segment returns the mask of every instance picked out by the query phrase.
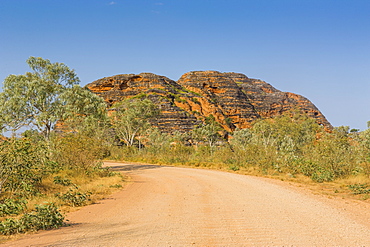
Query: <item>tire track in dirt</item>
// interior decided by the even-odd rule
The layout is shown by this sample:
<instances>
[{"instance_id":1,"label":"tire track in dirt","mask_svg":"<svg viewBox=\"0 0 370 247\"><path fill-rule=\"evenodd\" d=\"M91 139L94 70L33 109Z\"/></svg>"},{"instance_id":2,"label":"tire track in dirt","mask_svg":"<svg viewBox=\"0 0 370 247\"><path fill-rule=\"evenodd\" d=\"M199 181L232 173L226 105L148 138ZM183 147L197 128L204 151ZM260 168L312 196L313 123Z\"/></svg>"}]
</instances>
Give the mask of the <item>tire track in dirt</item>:
<instances>
[{"instance_id":1,"label":"tire track in dirt","mask_svg":"<svg viewBox=\"0 0 370 247\"><path fill-rule=\"evenodd\" d=\"M331 203L331 199L316 196L278 181L217 171L184 168L143 165L131 165L116 163L109 163L113 168L121 171L132 177L133 183L123 190L100 202L69 214L67 218L72 222L71 226L26 236L21 239L1 245L6 246L370 246L370 226L369 207L359 207L363 212L352 213L352 203L345 204L337 201ZM360 204L355 204L357 211Z\"/></svg>"}]
</instances>

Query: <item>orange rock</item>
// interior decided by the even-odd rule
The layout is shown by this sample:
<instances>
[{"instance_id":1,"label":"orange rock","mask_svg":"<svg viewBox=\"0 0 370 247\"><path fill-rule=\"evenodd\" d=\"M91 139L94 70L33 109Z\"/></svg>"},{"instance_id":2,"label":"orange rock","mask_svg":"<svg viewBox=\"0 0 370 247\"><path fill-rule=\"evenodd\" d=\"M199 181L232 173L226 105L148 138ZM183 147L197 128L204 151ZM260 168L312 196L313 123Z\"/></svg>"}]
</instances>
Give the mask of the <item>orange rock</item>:
<instances>
[{"instance_id":1,"label":"orange rock","mask_svg":"<svg viewBox=\"0 0 370 247\"><path fill-rule=\"evenodd\" d=\"M249 78L241 73L222 73L215 71L193 71L185 74L176 82L166 77L148 73L118 75L100 79L85 86L90 90L103 98L109 106L124 99L141 96L145 96L157 104L161 112L160 116L151 123L158 127L164 132L180 131L185 133L204 121L206 117L213 115L216 121L220 123L225 130L232 131L236 128L249 128L254 121L262 117L267 118L275 117L293 109L298 109L326 127L331 128L330 124L319 110L306 98L297 94L281 92L264 81Z\"/></svg>"}]
</instances>

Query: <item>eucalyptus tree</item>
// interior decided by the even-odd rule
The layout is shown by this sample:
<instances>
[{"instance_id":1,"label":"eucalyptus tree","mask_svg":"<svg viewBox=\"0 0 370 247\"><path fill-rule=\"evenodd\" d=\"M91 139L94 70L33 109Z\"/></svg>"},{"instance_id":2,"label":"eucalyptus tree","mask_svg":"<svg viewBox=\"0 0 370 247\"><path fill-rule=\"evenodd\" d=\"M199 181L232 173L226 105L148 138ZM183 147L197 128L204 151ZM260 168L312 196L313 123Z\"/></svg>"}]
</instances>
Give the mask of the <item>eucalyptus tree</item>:
<instances>
[{"instance_id":1,"label":"eucalyptus tree","mask_svg":"<svg viewBox=\"0 0 370 247\"><path fill-rule=\"evenodd\" d=\"M196 127L196 128L192 130L192 137L194 141L198 143L202 142L206 143L211 147L215 146L216 142L220 140L221 140L221 135L218 133L223 130L222 129L220 125L215 119L213 115L210 115L209 117L205 119L205 123Z\"/></svg>"},{"instance_id":2,"label":"eucalyptus tree","mask_svg":"<svg viewBox=\"0 0 370 247\"><path fill-rule=\"evenodd\" d=\"M111 119L112 125L118 138L122 141L128 146L133 146L136 139L145 133L151 126L149 120L155 117L159 114L159 110L153 102L148 99L140 100L142 99L129 99L121 102L117 103L113 106L114 110Z\"/></svg>"},{"instance_id":3,"label":"eucalyptus tree","mask_svg":"<svg viewBox=\"0 0 370 247\"><path fill-rule=\"evenodd\" d=\"M232 138L230 141L230 142L234 149L235 148L241 149L245 149L249 143L250 143L253 136L253 135L250 129L246 128L244 129L236 129L232 134Z\"/></svg>"},{"instance_id":4,"label":"eucalyptus tree","mask_svg":"<svg viewBox=\"0 0 370 247\"><path fill-rule=\"evenodd\" d=\"M23 75L10 75L4 80L3 87L3 91L0 95L0 109L1 121L5 129L14 132L23 127L36 128L43 133L45 137L49 137L51 131L55 126L58 121L70 118L72 113L76 116L82 116L87 114L81 112L85 110L96 111L102 111L97 109L101 109L102 104L102 100L99 101L93 94L78 86L79 80L74 70L61 63L51 63L49 60L38 57L31 57L26 61L33 72L28 72Z\"/></svg>"},{"instance_id":5,"label":"eucalyptus tree","mask_svg":"<svg viewBox=\"0 0 370 247\"><path fill-rule=\"evenodd\" d=\"M108 123L107 110L107 105L102 98L92 93L86 88L81 88L80 86L74 85L73 87L66 90L61 94L62 101L66 103L64 107L64 113L62 118L70 130L77 132L83 132L89 135L95 135L98 128L107 127Z\"/></svg>"}]
</instances>

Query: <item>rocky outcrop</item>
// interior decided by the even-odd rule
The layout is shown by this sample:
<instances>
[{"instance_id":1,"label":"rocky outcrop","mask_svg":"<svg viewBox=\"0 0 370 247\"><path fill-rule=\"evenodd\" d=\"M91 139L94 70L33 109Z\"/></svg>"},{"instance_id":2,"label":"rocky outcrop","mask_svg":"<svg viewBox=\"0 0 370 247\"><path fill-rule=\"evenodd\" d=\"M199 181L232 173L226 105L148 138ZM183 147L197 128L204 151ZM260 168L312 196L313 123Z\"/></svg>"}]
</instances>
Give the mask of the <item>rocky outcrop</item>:
<instances>
[{"instance_id":1,"label":"rocky outcrop","mask_svg":"<svg viewBox=\"0 0 370 247\"><path fill-rule=\"evenodd\" d=\"M246 128L251 127L251 123L260 117L247 97L242 91L240 87L228 76L222 73L214 71L197 71L184 74L178 81L179 84L188 90L196 93L206 100L203 100L201 114L206 116L212 114L218 122L222 124L225 129L232 130L236 127L239 128Z\"/></svg>"},{"instance_id":2,"label":"rocky outcrop","mask_svg":"<svg viewBox=\"0 0 370 247\"><path fill-rule=\"evenodd\" d=\"M237 83L261 117L269 118L281 115L285 112L296 109L306 114L310 117L316 119L316 122L328 128L332 128L331 124L327 120L323 114L318 109L313 103L303 96L287 92L282 92L264 81L255 79L251 79L244 75L239 73L225 73L230 78L236 83Z\"/></svg>"},{"instance_id":3,"label":"rocky outcrop","mask_svg":"<svg viewBox=\"0 0 370 247\"><path fill-rule=\"evenodd\" d=\"M235 73L222 73L215 71L195 71L186 73L176 82L166 77L149 73L117 75L100 79L91 83L86 86L89 90L104 98L110 108L115 102L134 97L146 97L153 101L159 108L162 114L151 123L165 132L172 132L177 131L186 132L194 128L212 114L227 132L237 128L249 128L254 121L260 118L271 118L293 109L298 109L313 118L320 124L330 128L330 124L316 107L307 99L302 96L291 93L282 92L263 81L249 78L243 74Z\"/></svg>"},{"instance_id":4,"label":"rocky outcrop","mask_svg":"<svg viewBox=\"0 0 370 247\"><path fill-rule=\"evenodd\" d=\"M166 77L157 75L150 73L142 73L137 75L133 74L126 74L103 78L91 83L86 86L92 92L102 97L107 103L109 107L118 102L128 98L137 97L147 97L155 103L159 108L161 113L152 123L164 132L172 132L176 131L185 132L191 130L197 125L201 123L192 112L193 108L196 109L197 101L193 99L195 96L186 90L174 81Z\"/></svg>"}]
</instances>

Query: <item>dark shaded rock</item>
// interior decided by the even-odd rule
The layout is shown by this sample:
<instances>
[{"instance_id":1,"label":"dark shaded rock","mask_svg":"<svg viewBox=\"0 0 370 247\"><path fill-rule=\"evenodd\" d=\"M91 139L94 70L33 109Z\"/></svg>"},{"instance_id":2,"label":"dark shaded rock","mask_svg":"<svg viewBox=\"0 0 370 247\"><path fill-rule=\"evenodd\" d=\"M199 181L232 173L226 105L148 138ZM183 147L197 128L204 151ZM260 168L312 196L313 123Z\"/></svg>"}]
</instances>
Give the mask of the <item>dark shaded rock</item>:
<instances>
[{"instance_id":1,"label":"dark shaded rock","mask_svg":"<svg viewBox=\"0 0 370 247\"><path fill-rule=\"evenodd\" d=\"M298 110L306 114L310 117L316 119L316 122L330 129L331 125L324 116L313 103L303 96L287 92L282 92L264 81L255 79L251 79L244 75L239 73L225 73L235 82L236 82L248 98L260 116L265 118L269 118L281 115L285 112L292 110Z\"/></svg>"}]
</instances>

